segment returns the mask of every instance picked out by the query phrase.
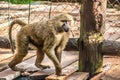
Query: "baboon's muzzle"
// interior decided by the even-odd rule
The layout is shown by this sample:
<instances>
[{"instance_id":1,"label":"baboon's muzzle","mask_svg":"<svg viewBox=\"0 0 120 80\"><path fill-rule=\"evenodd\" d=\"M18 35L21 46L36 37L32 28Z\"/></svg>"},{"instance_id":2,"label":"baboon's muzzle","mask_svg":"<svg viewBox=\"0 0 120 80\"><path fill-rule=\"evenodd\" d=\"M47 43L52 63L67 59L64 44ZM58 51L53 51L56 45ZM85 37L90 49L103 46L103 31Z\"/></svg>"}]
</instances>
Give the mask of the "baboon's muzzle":
<instances>
[{"instance_id":1,"label":"baboon's muzzle","mask_svg":"<svg viewBox=\"0 0 120 80\"><path fill-rule=\"evenodd\" d=\"M64 28L62 29L66 32L70 31L69 30L69 25L65 22L62 27Z\"/></svg>"}]
</instances>

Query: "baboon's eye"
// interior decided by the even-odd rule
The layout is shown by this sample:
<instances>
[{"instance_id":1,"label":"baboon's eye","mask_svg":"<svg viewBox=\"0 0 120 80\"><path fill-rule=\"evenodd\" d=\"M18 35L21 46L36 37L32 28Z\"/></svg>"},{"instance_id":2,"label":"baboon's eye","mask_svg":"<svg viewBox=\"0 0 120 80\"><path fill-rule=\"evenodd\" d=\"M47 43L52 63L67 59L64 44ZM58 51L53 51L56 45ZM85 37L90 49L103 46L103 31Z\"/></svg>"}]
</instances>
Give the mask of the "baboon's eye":
<instances>
[{"instance_id":1,"label":"baboon's eye","mask_svg":"<svg viewBox=\"0 0 120 80\"><path fill-rule=\"evenodd\" d=\"M61 20L61 22L70 22L70 20Z\"/></svg>"},{"instance_id":2,"label":"baboon's eye","mask_svg":"<svg viewBox=\"0 0 120 80\"><path fill-rule=\"evenodd\" d=\"M61 22L67 22L67 20L61 20Z\"/></svg>"}]
</instances>

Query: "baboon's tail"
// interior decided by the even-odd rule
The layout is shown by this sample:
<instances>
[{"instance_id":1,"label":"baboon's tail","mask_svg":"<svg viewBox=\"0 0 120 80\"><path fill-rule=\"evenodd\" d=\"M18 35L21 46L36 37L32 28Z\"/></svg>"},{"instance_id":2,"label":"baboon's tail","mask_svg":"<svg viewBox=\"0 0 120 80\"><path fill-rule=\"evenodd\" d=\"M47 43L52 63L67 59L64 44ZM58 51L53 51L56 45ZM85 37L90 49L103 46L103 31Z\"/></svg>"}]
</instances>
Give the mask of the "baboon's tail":
<instances>
[{"instance_id":1,"label":"baboon's tail","mask_svg":"<svg viewBox=\"0 0 120 80\"><path fill-rule=\"evenodd\" d=\"M18 24L22 26L22 27L26 25L27 24L20 20L14 20L14 21L10 23L9 28L9 35L10 45L12 53L14 53L14 45L12 39L12 28L14 24Z\"/></svg>"}]
</instances>

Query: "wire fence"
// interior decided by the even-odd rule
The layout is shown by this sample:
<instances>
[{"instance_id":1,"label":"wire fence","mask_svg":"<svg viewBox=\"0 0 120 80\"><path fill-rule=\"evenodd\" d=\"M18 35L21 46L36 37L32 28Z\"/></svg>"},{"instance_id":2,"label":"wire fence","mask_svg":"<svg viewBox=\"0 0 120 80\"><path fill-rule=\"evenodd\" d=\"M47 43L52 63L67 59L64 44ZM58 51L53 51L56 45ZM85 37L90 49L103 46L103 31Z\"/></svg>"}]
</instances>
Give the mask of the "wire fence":
<instances>
[{"instance_id":1,"label":"wire fence","mask_svg":"<svg viewBox=\"0 0 120 80\"><path fill-rule=\"evenodd\" d=\"M37 0L33 1L29 0L28 4L18 4L11 3L9 2L12 0L3 0L5 1L0 1L0 36L4 36L6 37L8 36L8 32L7 27L8 29L8 24L12 21L16 19L18 19L22 20L27 23L31 23L39 21L42 22L43 20L47 20L55 16L60 14L61 13L65 12L69 13L74 16L74 17L76 20L74 24L75 24L75 28L74 26L72 30L71 37L73 37L78 38L80 33L79 31L80 27L80 2L82 1L78 0L49 0L43 1ZM104 34L104 38L105 40L120 41L120 0L107 0L107 9L104 9L104 12L106 12L105 32L102 34ZM15 34L20 28L17 24L15 28L14 26L13 33ZM13 0L17 3L18 2L17 1L21 1L22 3L26 3L25 0ZM16 35L12 36L15 37L15 36ZM89 9L89 6L88 7Z\"/></svg>"}]
</instances>

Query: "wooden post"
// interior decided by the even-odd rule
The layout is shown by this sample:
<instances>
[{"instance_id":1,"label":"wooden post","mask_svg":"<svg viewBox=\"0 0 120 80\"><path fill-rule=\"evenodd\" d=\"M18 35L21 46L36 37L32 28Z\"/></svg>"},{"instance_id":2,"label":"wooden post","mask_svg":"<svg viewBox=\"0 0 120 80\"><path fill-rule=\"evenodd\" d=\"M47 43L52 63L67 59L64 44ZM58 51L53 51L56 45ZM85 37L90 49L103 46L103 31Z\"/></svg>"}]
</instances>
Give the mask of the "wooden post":
<instances>
[{"instance_id":1,"label":"wooden post","mask_svg":"<svg viewBox=\"0 0 120 80\"><path fill-rule=\"evenodd\" d=\"M102 67L103 61L102 47L103 37L102 33L104 29L105 14L106 6L106 0L82 0L81 5L81 12L80 10L81 18L80 35L80 37L78 41L79 49L80 53L79 51L79 71L85 72L89 72L92 75L97 73L100 72Z\"/></svg>"}]
</instances>

